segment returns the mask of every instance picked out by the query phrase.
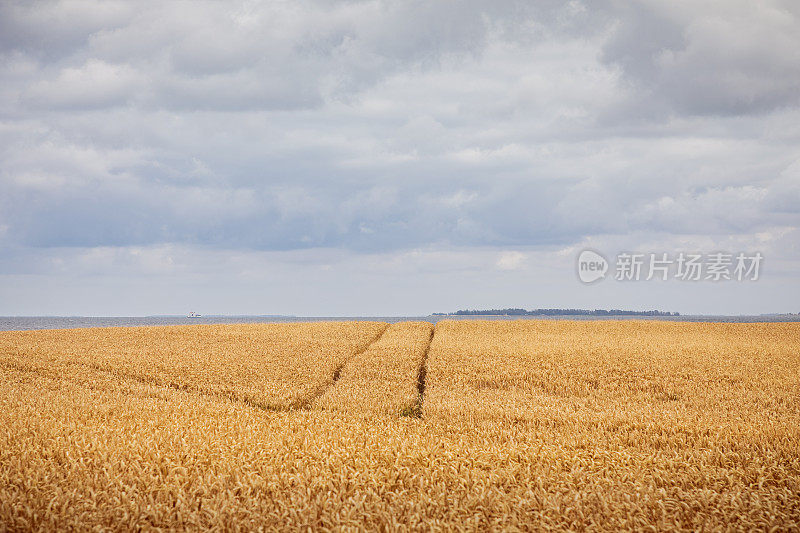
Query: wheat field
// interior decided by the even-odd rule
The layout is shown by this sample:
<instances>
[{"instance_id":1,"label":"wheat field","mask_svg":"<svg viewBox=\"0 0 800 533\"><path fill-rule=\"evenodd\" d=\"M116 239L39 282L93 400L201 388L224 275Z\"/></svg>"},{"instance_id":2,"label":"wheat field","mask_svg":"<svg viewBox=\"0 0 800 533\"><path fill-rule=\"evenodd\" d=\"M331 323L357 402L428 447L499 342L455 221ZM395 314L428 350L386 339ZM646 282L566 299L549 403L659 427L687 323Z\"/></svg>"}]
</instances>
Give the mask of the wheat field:
<instances>
[{"instance_id":1,"label":"wheat field","mask_svg":"<svg viewBox=\"0 0 800 533\"><path fill-rule=\"evenodd\" d=\"M259 530L718 530L797 530L800 520L800 323L732 324L643 321L444 321L437 324L357 322L84 329L0 333L0 530Z\"/></svg>"}]
</instances>

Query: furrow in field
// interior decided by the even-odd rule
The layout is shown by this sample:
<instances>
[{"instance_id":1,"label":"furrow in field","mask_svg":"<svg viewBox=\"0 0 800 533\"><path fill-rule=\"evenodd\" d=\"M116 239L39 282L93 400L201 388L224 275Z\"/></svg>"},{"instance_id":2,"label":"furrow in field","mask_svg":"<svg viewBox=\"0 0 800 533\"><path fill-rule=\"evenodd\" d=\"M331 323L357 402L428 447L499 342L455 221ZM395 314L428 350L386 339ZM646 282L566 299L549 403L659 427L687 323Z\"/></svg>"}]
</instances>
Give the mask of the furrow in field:
<instances>
[{"instance_id":1,"label":"furrow in field","mask_svg":"<svg viewBox=\"0 0 800 533\"><path fill-rule=\"evenodd\" d=\"M426 388L427 370L427 362L430 350L433 343L435 332L435 327L431 331L427 346L424 351L418 371L417 380L417 400L412 413L408 413L416 417L421 417L424 403L424 397Z\"/></svg>"},{"instance_id":2,"label":"furrow in field","mask_svg":"<svg viewBox=\"0 0 800 533\"><path fill-rule=\"evenodd\" d=\"M349 359L342 369L338 381L312 403L312 407L319 409L371 414L377 413L415 415L420 405L419 371L424 368L424 361L433 333L433 325L427 322L402 322L390 326L378 341L362 352Z\"/></svg>"},{"instance_id":3,"label":"furrow in field","mask_svg":"<svg viewBox=\"0 0 800 533\"><path fill-rule=\"evenodd\" d=\"M294 401L290 406L291 409L304 409L310 407L314 401L320 397L332 386L339 380L343 369L348 359L344 359L335 368L329 379L319 384L303 396ZM352 357L356 359L371 348L375 343L379 341L387 330L389 326L387 325L384 329L377 333L375 337L366 345L357 351Z\"/></svg>"},{"instance_id":4,"label":"furrow in field","mask_svg":"<svg viewBox=\"0 0 800 533\"><path fill-rule=\"evenodd\" d=\"M398 325L365 351L356 355L385 325L359 337L360 345L318 374L328 380L346 359L338 379L319 400L340 396L334 410L306 409L268 413L199 390L156 385L125 376L123 364L113 373L94 369L85 354L107 361L109 345L102 332L82 332L35 334L41 346L22 335L0 336L0 530L222 530L263 528L269 530L390 530L427 528L486 530L582 530L591 527L607 531L798 530L800 482L800 323L757 325L547 322L439 322L425 362L424 354L430 330L414 335ZM419 398L424 389L423 417L382 416L370 407L392 397ZM275 346L297 347L298 353L311 353L290 328ZM163 339L164 351L186 354L185 334ZM199 325L211 335L203 342L220 343L230 331ZM250 331L237 342L226 340L235 351L250 350ZM252 353L254 362L270 335L259 332ZM255 380L278 379L260 367L250 366ZM406 376L395 391L387 383L391 375ZM390 346L393 338L399 346L419 346L411 353ZM366 380L359 369L373 369L374 380ZM327 330L338 345L342 329ZM224 382L240 391L245 381Z\"/></svg>"}]
</instances>

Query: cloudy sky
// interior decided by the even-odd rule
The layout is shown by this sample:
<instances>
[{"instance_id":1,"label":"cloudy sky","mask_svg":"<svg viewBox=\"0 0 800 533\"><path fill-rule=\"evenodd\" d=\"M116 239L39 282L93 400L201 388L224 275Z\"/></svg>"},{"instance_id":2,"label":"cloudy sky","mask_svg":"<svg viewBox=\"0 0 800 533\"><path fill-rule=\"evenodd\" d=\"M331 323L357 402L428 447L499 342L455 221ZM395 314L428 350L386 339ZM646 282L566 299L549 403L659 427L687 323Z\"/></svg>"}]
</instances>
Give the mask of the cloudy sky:
<instances>
[{"instance_id":1,"label":"cloudy sky","mask_svg":"<svg viewBox=\"0 0 800 533\"><path fill-rule=\"evenodd\" d=\"M525 2L443 1L429 2L364 1L170 2L0 2L0 315L126 315L184 313L335 315L402 315L487 307L610 307L728 314L800 311L800 4L792 0ZM601 281L585 286L576 275L576 255L588 247L613 260L618 252L762 252L764 259L758 281Z\"/></svg>"}]
</instances>

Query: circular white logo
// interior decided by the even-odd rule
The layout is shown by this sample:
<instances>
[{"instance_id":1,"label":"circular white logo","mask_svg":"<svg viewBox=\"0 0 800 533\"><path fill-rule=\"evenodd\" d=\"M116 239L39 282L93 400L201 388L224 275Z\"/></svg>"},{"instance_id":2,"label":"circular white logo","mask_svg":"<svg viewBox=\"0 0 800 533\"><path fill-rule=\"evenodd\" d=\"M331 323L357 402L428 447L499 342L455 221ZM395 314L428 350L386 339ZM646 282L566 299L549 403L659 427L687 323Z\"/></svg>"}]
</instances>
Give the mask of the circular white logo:
<instances>
[{"instance_id":1,"label":"circular white logo","mask_svg":"<svg viewBox=\"0 0 800 533\"><path fill-rule=\"evenodd\" d=\"M584 283L591 283L604 278L609 266L608 261L600 254L592 250L583 250L579 255L577 265L579 279Z\"/></svg>"}]
</instances>

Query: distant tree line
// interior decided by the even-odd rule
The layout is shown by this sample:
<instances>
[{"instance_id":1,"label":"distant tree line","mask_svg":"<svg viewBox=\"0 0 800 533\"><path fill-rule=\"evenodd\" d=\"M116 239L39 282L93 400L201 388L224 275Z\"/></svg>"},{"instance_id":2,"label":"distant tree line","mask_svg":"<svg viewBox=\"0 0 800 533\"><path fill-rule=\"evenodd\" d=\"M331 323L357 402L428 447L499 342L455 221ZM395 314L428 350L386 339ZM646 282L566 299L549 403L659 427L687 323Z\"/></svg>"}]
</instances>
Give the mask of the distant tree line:
<instances>
[{"instance_id":1,"label":"distant tree line","mask_svg":"<svg viewBox=\"0 0 800 533\"><path fill-rule=\"evenodd\" d=\"M595 316L679 316L679 312L672 312L655 310L643 311L637 311L614 309L607 310L601 309L590 310L582 309L539 309L527 310L519 308L507 308L503 309L477 310L460 310L450 314L459 315L490 315L513 316ZM435 313L432 315L439 316L447 315L449 313Z\"/></svg>"}]
</instances>

